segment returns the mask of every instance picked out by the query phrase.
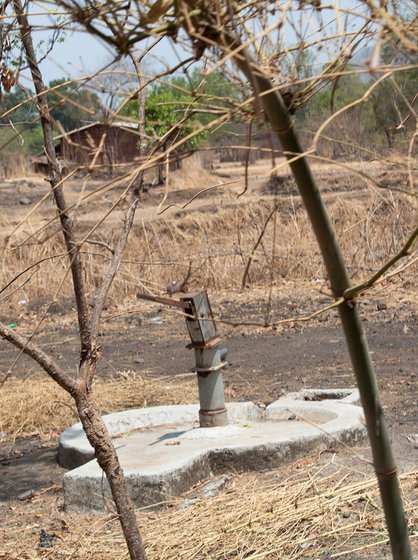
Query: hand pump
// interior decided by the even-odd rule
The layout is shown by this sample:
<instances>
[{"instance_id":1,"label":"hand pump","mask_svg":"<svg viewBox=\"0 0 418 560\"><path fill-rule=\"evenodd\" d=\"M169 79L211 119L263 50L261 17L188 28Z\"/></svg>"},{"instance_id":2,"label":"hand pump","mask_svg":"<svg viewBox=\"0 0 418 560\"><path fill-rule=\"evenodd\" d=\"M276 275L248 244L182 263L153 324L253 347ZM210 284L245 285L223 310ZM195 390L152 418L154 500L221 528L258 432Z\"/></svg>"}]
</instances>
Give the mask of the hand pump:
<instances>
[{"instance_id":1,"label":"hand pump","mask_svg":"<svg viewBox=\"0 0 418 560\"><path fill-rule=\"evenodd\" d=\"M222 369L227 366L227 349L220 347L221 339L217 333L216 326L207 293L203 291L184 295L179 301L167 298L142 294L138 294L139 298L181 308L184 312L186 323L191 340L191 343L186 347L194 349L196 365L195 370L197 374L200 405L199 415L200 427L207 427L221 426L229 424L225 404Z\"/></svg>"}]
</instances>

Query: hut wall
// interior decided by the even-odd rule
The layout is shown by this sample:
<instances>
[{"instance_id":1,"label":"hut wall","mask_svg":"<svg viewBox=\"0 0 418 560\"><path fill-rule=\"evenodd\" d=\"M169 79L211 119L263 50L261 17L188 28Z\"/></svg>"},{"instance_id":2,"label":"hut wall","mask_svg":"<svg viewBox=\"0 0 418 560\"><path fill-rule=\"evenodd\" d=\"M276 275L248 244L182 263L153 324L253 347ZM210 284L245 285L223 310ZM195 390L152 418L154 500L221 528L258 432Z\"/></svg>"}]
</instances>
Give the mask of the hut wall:
<instances>
[{"instance_id":1,"label":"hut wall","mask_svg":"<svg viewBox=\"0 0 418 560\"><path fill-rule=\"evenodd\" d=\"M74 131L61 139L61 157L72 162L77 165L84 166L90 166L95 157L95 166L103 166L107 169L111 169L118 164L123 163L132 162L139 154L137 146L138 140L138 136L136 132L118 127L109 127L100 124L83 130ZM107 135L99 154L96 156L99 147L101 144L104 133Z\"/></svg>"}]
</instances>

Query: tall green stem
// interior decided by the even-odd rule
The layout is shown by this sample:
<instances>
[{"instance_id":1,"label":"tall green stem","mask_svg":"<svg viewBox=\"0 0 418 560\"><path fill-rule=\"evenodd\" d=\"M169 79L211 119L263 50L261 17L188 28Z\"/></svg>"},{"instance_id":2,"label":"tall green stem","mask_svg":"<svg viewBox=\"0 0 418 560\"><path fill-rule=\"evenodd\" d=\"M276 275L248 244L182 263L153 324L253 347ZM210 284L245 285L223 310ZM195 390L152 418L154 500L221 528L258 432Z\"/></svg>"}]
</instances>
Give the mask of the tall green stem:
<instances>
[{"instance_id":1,"label":"tall green stem","mask_svg":"<svg viewBox=\"0 0 418 560\"><path fill-rule=\"evenodd\" d=\"M347 301L338 308L365 415L368 433L373 456L374 466L380 489L393 556L397 560L412 560L412 555L397 473L388 432L383 413L377 381L373 367L367 342L355 301ZM321 251L333 293L336 298L341 298L346 290L351 287L349 276L329 217L307 159L304 155L293 126L292 118L280 94L274 90L273 85L263 72L242 50L235 58L239 67L252 84L263 107L264 111L284 150L309 217ZM236 38L226 38L229 48L237 48L238 44Z\"/></svg>"}]
</instances>

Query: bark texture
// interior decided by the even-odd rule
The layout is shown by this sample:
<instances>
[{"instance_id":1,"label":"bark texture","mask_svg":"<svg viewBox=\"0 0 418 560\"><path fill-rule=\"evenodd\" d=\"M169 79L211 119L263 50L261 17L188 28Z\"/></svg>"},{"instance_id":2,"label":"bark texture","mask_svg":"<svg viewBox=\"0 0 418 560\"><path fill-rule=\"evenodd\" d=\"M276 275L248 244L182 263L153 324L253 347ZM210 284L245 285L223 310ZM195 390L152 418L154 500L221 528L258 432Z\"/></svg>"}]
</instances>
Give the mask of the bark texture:
<instances>
[{"instance_id":1,"label":"bark texture","mask_svg":"<svg viewBox=\"0 0 418 560\"><path fill-rule=\"evenodd\" d=\"M12 0L20 30L20 36L31 73L37 96L37 104L43 129L45 153L48 160L51 188L58 211L62 230L69 257L78 316L80 342L81 346L79 370L77 381L67 375L36 345L23 339L4 325L0 324L0 336L9 341L36 360L52 378L71 394L75 401L81 422L100 466L106 474L129 551L131 560L146 560L146 555L136 518L135 513L121 466L110 436L91 395L91 386L100 354L100 349L96 342L100 317L104 302L111 284L116 274L133 221L138 200L138 191L133 189L131 201L117 246L97 299L92 322L90 319L89 306L83 271L83 265L72 222L64 195L62 178L54 147L52 122L48 106L45 87L33 44L30 24L20 0Z\"/></svg>"},{"instance_id":2,"label":"bark texture","mask_svg":"<svg viewBox=\"0 0 418 560\"><path fill-rule=\"evenodd\" d=\"M128 545L131 560L146 560L146 554L138 526L134 510L125 479L124 474L108 431L92 398L82 393L76 393L75 400L78 413L88 440L95 450L95 455L98 463L106 475L121 524L125 539Z\"/></svg>"}]
</instances>

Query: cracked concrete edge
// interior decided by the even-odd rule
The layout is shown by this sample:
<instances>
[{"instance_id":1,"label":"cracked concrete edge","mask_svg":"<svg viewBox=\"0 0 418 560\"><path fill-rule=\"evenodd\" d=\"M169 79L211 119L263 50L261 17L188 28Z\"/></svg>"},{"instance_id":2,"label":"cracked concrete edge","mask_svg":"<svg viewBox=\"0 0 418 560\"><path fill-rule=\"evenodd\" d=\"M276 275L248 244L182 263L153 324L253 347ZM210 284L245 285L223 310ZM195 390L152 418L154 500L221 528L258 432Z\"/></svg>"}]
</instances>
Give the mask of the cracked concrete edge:
<instances>
[{"instance_id":1,"label":"cracked concrete edge","mask_svg":"<svg viewBox=\"0 0 418 560\"><path fill-rule=\"evenodd\" d=\"M158 508L184 493L201 480L217 474L234 471L240 473L251 471L269 471L308 455L336 447L336 443L352 446L362 444L366 437L366 430L358 421L356 426L343 429L333 434L322 433L312 436L295 438L286 442L239 447L234 449L224 448L202 451L199 455L192 458L186 465L158 475L139 475L131 474L126 477L135 508ZM74 512L101 512L112 503L109 486L105 477L92 477L78 476L75 471L64 477L65 511Z\"/></svg>"},{"instance_id":2,"label":"cracked concrete edge","mask_svg":"<svg viewBox=\"0 0 418 560\"><path fill-rule=\"evenodd\" d=\"M134 474L126 475L125 477L132 500L136 508L146 508L151 507L155 509L164 505L169 501L187 491L201 480L213 475L209 458L210 452L204 452L193 458L182 468L167 472L162 475L149 475L139 476ZM100 512L110 508L113 512L115 507L111 495L109 484L104 476L100 480L96 477L74 476L74 470L70 476L64 476L64 502L66 511L83 513Z\"/></svg>"},{"instance_id":3,"label":"cracked concrete edge","mask_svg":"<svg viewBox=\"0 0 418 560\"><path fill-rule=\"evenodd\" d=\"M188 423L198 423L199 405L194 403L189 405L171 405L151 407L142 409L133 409L104 415L103 419L112 438L137 430L145 428ZM94 458L94 451L87 439L81 424L77 423L63 432L59 439L58 461L61 467L72 469L82 465ZM233 424L242 421L258 421L263 419L263 411L255 404L251 402L238 402L236 403L227 403L228 416L229 422Z\"/></svg>"},{"instance_id":4,"label":"cracked concrete edge","mask_svg":"<svg viewBox=\"0 0 418 560\"><path fill-rule=\"evenodd\" d=\"M355 404L360 401L360 396L358 388L331 388L329 389L315 388L305 389L299 391L281 396L278 400L296 400L317 402L330 401L334 401L344 403Z\"/></svg>"}]
</instances>

